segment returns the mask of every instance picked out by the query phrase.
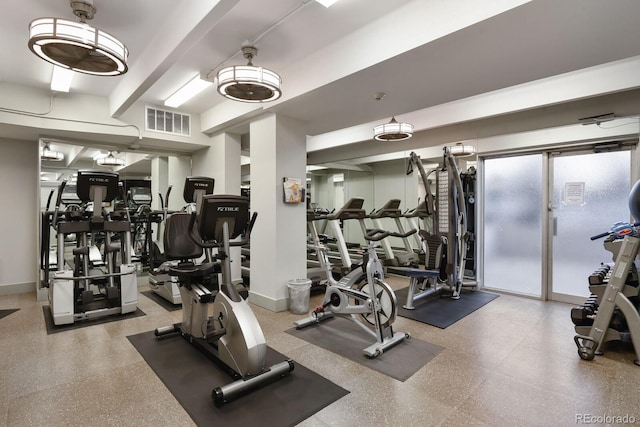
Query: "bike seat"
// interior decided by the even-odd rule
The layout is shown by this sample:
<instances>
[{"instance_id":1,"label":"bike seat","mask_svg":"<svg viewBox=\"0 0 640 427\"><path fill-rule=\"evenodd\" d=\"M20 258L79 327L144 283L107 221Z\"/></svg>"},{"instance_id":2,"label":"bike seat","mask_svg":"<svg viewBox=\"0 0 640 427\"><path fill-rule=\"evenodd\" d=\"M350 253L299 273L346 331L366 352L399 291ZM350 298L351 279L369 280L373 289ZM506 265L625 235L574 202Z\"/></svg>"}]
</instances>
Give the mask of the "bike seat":
<instances>
[{"instance_id":1,"label":"bike seat","mask_svg":"<svg viewBox=\"0 0 640 427\"><path fill-rule=\"evenodd\" d=\"M220 262L209 262L205 263L196 265L189 263L180 264L176 266L170 267L168 272L170 276L187 277L203 277L215 273L220 273L221 271Z\"/></svg>"},{"instance_id":2,"label":"bike seat","mask_svg":"<svg viewBox=\"0 0 640 427\"><path fill-rule=\"evenodd\" d=\"M401 275L412 278L423 278L436 277L440 275L440 270L428 270L416 268L406 267L389 267L387 272Z\"/></svg>"}]
</instances>

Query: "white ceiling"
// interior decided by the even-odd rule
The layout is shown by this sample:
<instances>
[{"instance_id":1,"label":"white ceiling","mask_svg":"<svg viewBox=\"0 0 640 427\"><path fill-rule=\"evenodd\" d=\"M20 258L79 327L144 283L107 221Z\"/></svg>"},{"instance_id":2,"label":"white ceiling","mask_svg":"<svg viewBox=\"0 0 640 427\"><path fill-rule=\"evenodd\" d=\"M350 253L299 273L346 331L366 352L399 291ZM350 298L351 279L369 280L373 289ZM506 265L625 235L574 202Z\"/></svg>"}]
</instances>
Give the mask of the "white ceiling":
<instances>
[{"instance_id":1,"label":"white ceiling","mask_svg":"<svg viewBox=\"0 0 640 427\"><path fill-rule=\"evenodd\" d=\"M640 3L636 0L486 0L342 0L328 9L311 0L95 0L96 17L88 23L120 38L130 50L129 73L119 77L98 77L76 74L69 97L85 94L109 98L112 116L120 117L136 102L161 106L164 99L198 73L214 75L220 67L244 62L239 47L248 40L260 48L254 63L276 71L283 76L283 98L262 108L306 121L308 135L317 135L374 122L517 85L640 55ZM68 0L22 0L5 9L0 17L0 84L20 85L39 90L48 90L52 66L33 55L27 47L29 21L44 16L74 19ZM211 88L178 109L183 112L207 115L205 132L228 128L243 133L252 109L233 107ZM0 123L0 133L26 139L38 138L38 129L17 127L10 123ZM388 94L381 102L374 99L376 91ZM71 131L65 136L74 141L83 139ZM150 152L156 143L151 139L144 144ZM142 170L149 165L148 159L137 166ZM86 149L85 158L93 153Z\"/></svg>"}]
</instances>

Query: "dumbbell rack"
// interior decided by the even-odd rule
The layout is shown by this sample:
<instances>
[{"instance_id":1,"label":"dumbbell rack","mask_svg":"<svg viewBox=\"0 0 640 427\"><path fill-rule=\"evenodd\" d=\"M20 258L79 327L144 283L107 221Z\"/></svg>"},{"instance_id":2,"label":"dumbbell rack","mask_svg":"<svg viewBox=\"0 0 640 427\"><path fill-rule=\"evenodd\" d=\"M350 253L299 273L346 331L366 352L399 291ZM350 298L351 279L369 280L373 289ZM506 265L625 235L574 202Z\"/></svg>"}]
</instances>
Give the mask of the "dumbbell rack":
<instances>
[{"instance_id":1,"label":"dumbbell rack","mask_svg":"<svg viewBox=\"0 0 640 427\"><path fill-rule=\"evenodd\" d=\"M633 343L637 358L634 363L640 367L640 315L637 307L630 298L637 298L640 288L637 284L633 285L628 283L629 272L634 262L640 246L640 237L626 236L624 238L605 242L605 249L613 253L615 264L607 269L603 277L601 271L591 276L589 280L597 283L590 285L590 290L597 298L597 302L595 316L592 325L576 325L575 329L577 334L574 338L580 357L585 360L592 360L596 354L602 354L601 348L604 343L616 340L629 341ZM617 307L626 320L628 331L620 331L611 327L611 321Z\"/></svg>"}]
</instances>

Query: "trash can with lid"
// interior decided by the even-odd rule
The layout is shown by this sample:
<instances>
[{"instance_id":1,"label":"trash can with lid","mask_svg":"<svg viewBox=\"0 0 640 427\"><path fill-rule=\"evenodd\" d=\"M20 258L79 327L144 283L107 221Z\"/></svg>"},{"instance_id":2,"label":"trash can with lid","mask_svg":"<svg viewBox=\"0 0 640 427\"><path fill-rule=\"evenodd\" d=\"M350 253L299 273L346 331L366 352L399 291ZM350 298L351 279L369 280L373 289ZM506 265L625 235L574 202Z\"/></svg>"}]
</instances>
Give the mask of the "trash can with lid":
<instances>
[{"instance_id":1,"label":"trash can with lid","mask_svg":"<svg viewBox=\"0 0 640 427\"><path fill-rule=\"evenodd\" d=\"M311 287L312 281L308 279L294 279L287 282L289 301L289 309L292 314L307 314L309 310L310 289Z\"/></svg>"}]
</instances>

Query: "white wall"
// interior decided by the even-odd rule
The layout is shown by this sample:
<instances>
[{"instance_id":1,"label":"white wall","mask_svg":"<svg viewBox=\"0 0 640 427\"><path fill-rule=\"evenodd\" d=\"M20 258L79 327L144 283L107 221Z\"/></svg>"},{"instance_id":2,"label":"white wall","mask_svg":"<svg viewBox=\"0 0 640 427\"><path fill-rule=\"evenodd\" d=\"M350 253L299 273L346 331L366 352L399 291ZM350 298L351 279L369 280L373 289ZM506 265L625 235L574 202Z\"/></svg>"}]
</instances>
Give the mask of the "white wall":
<instances>
[{"instance_id":1,"label":"white wall","mask_svg":"<svg viewBox=\"0 0 640 427\"><path fill-rule=\"evenodd\" d=\"M20 293L35 290L37 278L38 257L39 201L40 194L38 174L39 166L38 143L34 141L20 141L0 139L0 198L4 203L0 228L0 294Z\"/></svg>"},{"instance_id":2,"label":"white wall","mask_svg":"<svg viewBox=\"0 0 640 427\"><path fill-rule=\"evenodd\" d=\"M374 164L372 167L374 171L375 204L374 209L381 209L390 199L400 199L401 202L400 207L401 211L415 208L418 203L418 191L416 179L413 175L406 175L406 159L399 159ZM380 225L383 229L398 233L398 228L394 219L380 219ZM398 238L391 237L390 240L392 246L403 247L403 242ZM369 221L369 227L373 227Z\"/></svg>"},{"instance_id":3,"label":"white wall","mask_svg":"<svg viewBox=\"0 0 640 427\"><path fill-rule=\"evenodd\" d=\"M215 181L214 190L214 194L227 194L240 195L241 173L240 159L241 151L241 139L239 134L227 133L219 133L209 138L210 147L200 150L193 154L192 159L193 175L212 177Z\"/></svg>"},{"instance_id":4,"label":"white wall","mask_svg":"<svg viewBox=\"0 0 640 427\"><path fill-rule=\"evenodd\" d=\"M345 187L345 202L352 198L363 198L364 202L363 207L368 214L375 206L375 198L374 177L372 173L355 171L344 171L345 179L344 183ZM362 246L367 244L363 236L362 229L358 221L354 220L344 221L344 228L343 233L347 242L354 243L360 243Z\"/></svg>"}]
</instances>

